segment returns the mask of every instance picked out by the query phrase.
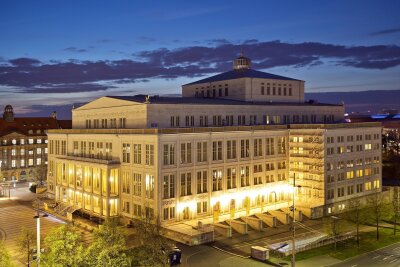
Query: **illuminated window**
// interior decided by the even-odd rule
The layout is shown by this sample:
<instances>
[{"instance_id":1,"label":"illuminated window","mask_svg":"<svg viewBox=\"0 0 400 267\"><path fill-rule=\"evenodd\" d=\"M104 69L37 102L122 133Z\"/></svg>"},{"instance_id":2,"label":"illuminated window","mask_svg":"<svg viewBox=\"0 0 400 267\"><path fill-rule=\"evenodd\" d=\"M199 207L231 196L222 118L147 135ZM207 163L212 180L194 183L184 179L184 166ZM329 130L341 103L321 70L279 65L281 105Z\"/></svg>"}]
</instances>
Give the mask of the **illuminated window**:
<instances>
[{"instance_id":1,"label":"illuminated window","mask_svg":"<svg viewBox=\"0 0 400 267\"><path fill-rule=\"evenodd\" d=\"M155 198L154 197L154 175L146 174L145 179L145 197L151 199Z\"/></svg>"}]
</instances>

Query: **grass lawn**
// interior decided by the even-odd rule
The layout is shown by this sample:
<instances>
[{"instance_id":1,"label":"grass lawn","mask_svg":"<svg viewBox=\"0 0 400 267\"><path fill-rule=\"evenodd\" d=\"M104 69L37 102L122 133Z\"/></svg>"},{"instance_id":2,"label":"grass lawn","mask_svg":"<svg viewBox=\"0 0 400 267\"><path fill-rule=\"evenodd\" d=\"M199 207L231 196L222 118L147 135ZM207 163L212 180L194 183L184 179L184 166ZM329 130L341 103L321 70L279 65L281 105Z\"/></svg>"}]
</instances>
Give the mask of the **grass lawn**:
<instances>
[{"instance_id":1,"label":"grass lawn","mask_svg":"<svg viewBox=\"0 0 400 267\"><path fill-rule=\"evenodd\" d=\"M380 238L378 242L376 239L376 231L360 233L360 247L358 248L355 240L348 240L345 242L341 242L337 244L337 249L338 250L334 251L334 244L332 244L317 248L302 252L296 253L296 260L302 260L310 258L321 255L329 255L335 258L342 260L367 252L375 250L400 241L400 234L393 236L393 229L380 229ZM289 261L291 256L290 255L284 259Z\"/></svg>"}]
</instances>

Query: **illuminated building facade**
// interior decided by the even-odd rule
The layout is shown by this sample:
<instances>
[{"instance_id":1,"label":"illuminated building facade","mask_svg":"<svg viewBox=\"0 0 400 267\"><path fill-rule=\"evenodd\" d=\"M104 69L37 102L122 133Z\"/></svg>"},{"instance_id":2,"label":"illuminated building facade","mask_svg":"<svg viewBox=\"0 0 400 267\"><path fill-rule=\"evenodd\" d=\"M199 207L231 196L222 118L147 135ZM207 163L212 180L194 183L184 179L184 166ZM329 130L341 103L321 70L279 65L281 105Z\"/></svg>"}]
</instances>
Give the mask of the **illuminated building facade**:
<instances>
[{"instance_id":1,"label":"illuminated building facade","mask_svg":"<svg viewBox=\"0 0 400 267\"><path fill-rule=\"evenodd\" d=\"M4 110L3 116L0 120L0 171L2 172L4 181L8 181L31 180L35 179L35 171L38 166L47 164L47 156L48 152L47 143L47 129L71 128L71 120L57 120L55 113L50 117L15 117L12 106L8 104Z\"/></svg>"},{"instance_id":2,"label":"illuminated building facade","mask_svg":"<svg viewBox=\"0 0 400 267\"><path fill-rule=\"evenodd\" d=\"M235 73L221 74L183 87L183 98L152 96L125 96L103 97L73 110L73 130L53 130L49 132L49 192L53 194L56 201L99 217L120 216L129 219L146 216L158 218L163 226L200 221L206 224L268 211L287 208L291 205L294 178L300 187L295 190L300 208L311 217L318 217L344 209L349 198L361 197L380 189L381 173L380 123L347 124L343 122L344 106L315 103L304 103L304 82L280 76L250 71L250 61L239 61L239 57L235 62ZM256 102L256 93L266 97ZM236 99L228 97L236 90ZM247 91L248 79L252 80ZM246 85L240 90L242 81Z\"/></svg>"}]
</instances>

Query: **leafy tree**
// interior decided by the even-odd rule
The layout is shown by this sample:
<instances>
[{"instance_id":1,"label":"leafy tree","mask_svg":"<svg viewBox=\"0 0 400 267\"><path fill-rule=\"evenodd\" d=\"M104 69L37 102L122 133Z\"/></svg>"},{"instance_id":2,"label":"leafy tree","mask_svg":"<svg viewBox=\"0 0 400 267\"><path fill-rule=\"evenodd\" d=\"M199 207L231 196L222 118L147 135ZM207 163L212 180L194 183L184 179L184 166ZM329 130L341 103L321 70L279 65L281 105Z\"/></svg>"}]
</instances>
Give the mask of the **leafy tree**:
<instances>
[{"instance_id":1,"label":"leafy tree","mask_svg":"<svg viewBox=\"0 0 400 267\"><path fill-rule=\"evenodd\" d=\"M5 267L13 267L14 265L11 261L11 257L6 247L2 241L0 241L0 266Z\"/></svg>"},{"instance_id":2,"label":"leafy tree","mask_svg":"<svg viewBox=\"0 0 400 267\"><path fill-rule=\"evenodd\" d=\"M102 266L115 267L119 267L128 266L128 258L125 252L126 250L126 242L125 237L121 230L118 226L118 220L107 220L104 224L94 231L94 238L93 242L86 252L85 256L86 265L89 266L104 267Z\"/></svg>"},{"instance_id":3,"label":"leafy tree","mask_svg":"<svg viewBox=\"0 0 400 267\"><path fill-rule=\"evenodd\" d=\"M349 202L348 212L345 215L346 219L351 222L356 226L356 239L357 245L359 248L360 242L360 226L363 221L364 216L363 207L359 199L350 199Z\"/></svg>"},{"instance_id":4,"label":"leafy tree","mask_svg":"<svg viewBox=\"0 0 400 267\"><path fill-rule=\"evenodd\" d=\"M162 233L161 227L158 220L155 222L145 218L141 220L138 220L135 225L137 230L137 237L139 241L140 246L136 249L131 251L131 256L132 266L169 266L168 260L169 260L168 252L174 245L171 240L168 239L163 236Z\"/></svg>"},{"instance_id":5,"label":"leafy tree","mask_svg":"<svg viewBox=\"0 0 400 267\"><path fill-rule=\"evenodd\" d=\"M32 249L35 243L35 234L33 230L28 228L22 227L20 233L17 243L19 250L20 248L20 253L25 256L26 256L28 264L29 267L30 265L30 261L32 253Z\"/></svg>"},{"instance_id":6,"label":"leafy tree","mask_svg":"<svg viewBox=\"0 0 400 267\"><path fill-rule=\"evenodd\" d=\"M335 216L331 216L324 218L323 221L326 231L329 235L333 237L334 243L334 248L336 252L337 243L337 239L344 227L344 222L341 217Z\"/></svg>"},{"instance_id":7,"label":"leafy tree","mask_svg":"<svg viewBox=\"0 0 400 267\"><path fill-rule=\"evenodd\" d=\"M368 210L369 217L374 225L376 226L376 239L379 240L379 231L380 223L385 216L386 214L386 210L385 210L387 205L384 203L383 198L381 192L374 192L376 193L370 195L367 199L368 207L367 206Z\"/></svg>"},{"instance_id":8,"label":"leafy tree","mask_svg":"<svg viewBox=\"0 0 400 267\"><path fill-rule=\"evenodd\" d=\"M43 266L56 267L73 267L82 266L83 259L84 253L84 249L82 243L80 234L73 225L67 224L59 227L55 228L46 236L44 240L45 246L45 253L43 253L41 259L41 263Z\"/></svg>"}]
</instances>

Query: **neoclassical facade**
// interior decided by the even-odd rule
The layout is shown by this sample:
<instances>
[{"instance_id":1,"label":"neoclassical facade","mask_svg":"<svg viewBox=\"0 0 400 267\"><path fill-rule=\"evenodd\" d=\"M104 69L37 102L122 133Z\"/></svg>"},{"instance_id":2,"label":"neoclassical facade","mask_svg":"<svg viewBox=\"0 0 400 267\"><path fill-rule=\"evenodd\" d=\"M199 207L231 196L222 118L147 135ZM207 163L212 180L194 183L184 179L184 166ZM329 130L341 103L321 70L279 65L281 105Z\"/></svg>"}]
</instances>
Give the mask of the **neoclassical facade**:
<instances>
[{"instance_id":1,"label":"neoclassical facade","mask_svg":"<svg viewBox=\"0 0 400 267\"><path fill-rule=\"evenodd\" d=\"M223 221L290 207L292 198L296 197L299 210L314 218L346 209L349 198L362 198L381 189L381 127L379 123L344 123L344 106L311 102L304 102L304 82L280 76L254 71L250 67L250 60L240 57L234 63L235 70L183 86L183 97L177 98L154 96L112 96L102 97L73 110L73 128L69 130L49 130L49 168L48 177L49 191L58 203L78 209L97 217L120 216L129 219L139 218L143 216L157 218L163 226L192 223L213 224ZM296 189L292 190L295 179Z\"/></svg>"}]
</instances>

